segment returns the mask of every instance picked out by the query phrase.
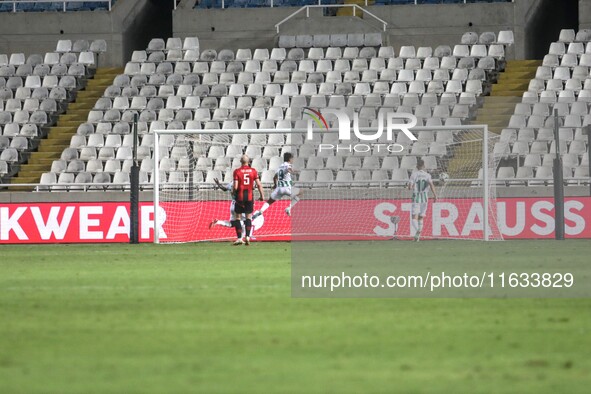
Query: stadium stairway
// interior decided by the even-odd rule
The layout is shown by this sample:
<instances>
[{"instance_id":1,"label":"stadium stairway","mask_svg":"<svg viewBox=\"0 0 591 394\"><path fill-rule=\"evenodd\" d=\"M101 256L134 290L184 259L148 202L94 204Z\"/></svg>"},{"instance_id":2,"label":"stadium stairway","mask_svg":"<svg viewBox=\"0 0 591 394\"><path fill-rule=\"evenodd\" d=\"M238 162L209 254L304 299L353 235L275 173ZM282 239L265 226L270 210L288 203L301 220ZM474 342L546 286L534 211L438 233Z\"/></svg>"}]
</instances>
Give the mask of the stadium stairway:
<instances>
[{"instance_id":1,"label":"stadium stairway","mask_svg":"<svg viewBox=\"0 0 591 394\"><path fill-rule=\"evenodd\" d=\"M497 83L492 86L492 90L490 96L485 97L483 105L478 111L477 117L472 124L488 124L489 130L499 135L501 130L507 126L517 103L520 103L524 92L527 91L530 81L535 78L537 68L541 65L541 61L535 60L526 60L522 61L508 61L504 72L500 73Z\"/></svg>"},{"instance_id":2,"label":"stadium stairway","mask_svg":"<svg viewBox=\"0 0 591 394\"><path fill-rule=\"evenodd\" d=\"M49 129L46 139L41 140L37 151L32 152L27 163L22 165L18 173L11 180L11 184L18 184L39 183L41 174L50 171L53 160L59 159L64 149L68 147L72 136L76 134L78 126L86 121L89 113L93 108L98 99L103 96L105 89L112 84L115 77L123 72L123 68L98 68L93 79L89 79L85 88L77 92L75 101L69 104L66 112L59 116L56 125ZM10 189L16 191L31 191L30 187L16 187Z\"/></svg>"},{"instance_id":3,"label":"stadium stairway","mask_svg":"<svg viewBox=\"0 0 591 394\"><path fill-rule=\"evenodd\" d=\"M530 81L535 78L537 68L543 63L538 60L507 61L504 71L499 74L497 82L492 85L491 95L484 97L483 105L478 110L476 117L471 124L487 124L492 133L499 134L508 124L511 117L514 113L515 105L521 102L523 93L527 91ZM482 151L472 146L468 148L461 146L449 164L449 175L453 178L476 178L478 174L476 168L467 168L462 164L472 162L482 155Z\"/></svg>"}]
</instances>

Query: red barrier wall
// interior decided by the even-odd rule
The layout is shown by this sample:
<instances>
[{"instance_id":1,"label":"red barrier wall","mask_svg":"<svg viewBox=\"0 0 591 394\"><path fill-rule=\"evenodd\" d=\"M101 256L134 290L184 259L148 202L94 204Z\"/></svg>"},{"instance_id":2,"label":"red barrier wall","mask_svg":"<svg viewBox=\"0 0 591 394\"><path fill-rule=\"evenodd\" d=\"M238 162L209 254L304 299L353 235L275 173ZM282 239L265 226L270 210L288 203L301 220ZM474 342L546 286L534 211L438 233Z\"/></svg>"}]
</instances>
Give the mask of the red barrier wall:
<instances>
[{"instance_id":1,"label":"red barrier wall","mask_svg":"<svg viewBox=\"0 0 591 394\"><path fill-rule=\"evenodd\" d=\"M0 204L0 244L33 243L70 243L129 242L129 203L98 202L94 203L62 203ZM408 200L313 200L302 200L294 209L293 221L283 213L288 201L281 201L271 206L265 215L265 225L254 235L261 240L289 240L292 232L321 234L338 233L355 238L364 233L363 239L381 239L394 235L394 226L390 219L392 215L402 216L397 235L408 235L408 213L410 206ZM550 238L554 237L553 204L551 198L497 198L497 222L491 224L492 232L499 231L505 239L536 238ZM423 233L426 237L432 236L443 237L482 238L482 209L480 199L448 199L430 205ZM591 238L591 197L566 198L565 206L566 234L568 238ZM234 236L233 228L219 227L209 230L208 225L212 218L204 216L191 229L191 234L176 234L170 222L165 222L163 228L165 235L163 241L183 241L189 239L228 239ZM140 241L151 242L153 238L153 207L151 203L142 203L140 207ZM229 201L212 201L186 204L208 204L205 210L202 205L200 212L219 212L218 218L227 219ZM164 202L161 207L166 211L170 208ZM296 210L306 213L299 215Z\"/></svg>"}]
</instances>

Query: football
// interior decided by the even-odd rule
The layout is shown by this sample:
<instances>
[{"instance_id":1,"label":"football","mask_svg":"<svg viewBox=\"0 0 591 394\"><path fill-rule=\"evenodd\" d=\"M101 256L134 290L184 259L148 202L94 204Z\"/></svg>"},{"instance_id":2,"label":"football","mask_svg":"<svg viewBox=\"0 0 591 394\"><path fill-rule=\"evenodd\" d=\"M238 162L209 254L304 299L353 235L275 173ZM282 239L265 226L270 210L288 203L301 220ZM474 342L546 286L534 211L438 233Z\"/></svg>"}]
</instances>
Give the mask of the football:
<instances>
[{"instance_id":1,"label":"football","mask_svg":"<svg viewBox=\"0 0 591 394\"><path fill-rule=\"evenodd\" d=\"M440 174L439 179L441 182L445 182L449 179L449 175L445 172Z\"/></svg>"}]
</instances>

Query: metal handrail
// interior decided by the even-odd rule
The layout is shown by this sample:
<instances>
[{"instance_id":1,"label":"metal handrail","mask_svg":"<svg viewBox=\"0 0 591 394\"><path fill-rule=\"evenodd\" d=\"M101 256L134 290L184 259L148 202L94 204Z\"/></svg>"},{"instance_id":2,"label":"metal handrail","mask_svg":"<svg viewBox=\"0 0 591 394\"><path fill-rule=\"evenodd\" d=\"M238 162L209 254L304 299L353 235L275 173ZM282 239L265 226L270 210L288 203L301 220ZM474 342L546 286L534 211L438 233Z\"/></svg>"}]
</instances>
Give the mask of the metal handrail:
<instances>
[{"instance_id":1,"label":"metal handrail","mask_svg":"<svg viewBox=\"0 0 591 394\"><path fill-rule=\"evenodd\" d=\"M63 3L63 12L67 11L66 7L67 3L80 3L80 0L4 0L3 3L12 3L13 8L12 12L17 13L16 6L18 4L42 3ZM92 0L95 2L108 3L108 10L111 11L112 7L112 0Z\"/></svg>"},{"instance_id":2,"label":"metal handrail","mask_svg":"<svg viewBox=\"0 0 591 394\"><path fill-rule=\"evenodd\" d=\"M299 13L304 10L306 11L306 17L309 18L310 14L310 8L336 8L347 7L353 9L353 16L356 16L356 10L358 9L365 14L367 14L375 19L381 23L383 27L383 31L387 30L388 23L374 14L368 11L362 7L356 4L337 4L339 5L332 4L328 4L324 5L320 4L318 5L308 5L304 6L286 17L275 25L277 33L279 33L279 29L281 25L294 17Z\"/></svg>"},{"instance_id":3,"label":"metal handrail","mask_svg":"<svg viewBox=\"0 0 591 394\"><path fill-rule=\"evenodd\" d=\"M324 6L335 5L333 4L322 4L323 0L318 0L318 6ZM226 7L225 2L225 0L222 0L221 5L221 9L230 8L232 7ZM269 8L274 8L275 6L274 0L271 0ZM369 4L369 0L365 0L364 2L364 6L367 6L371 4ZM414 4L415 5L419 5L418 0L414 0ZM463 0L463 3L466 4L468 3L468 0ZM502 2L507 0L495 0L498 2ZM385 4L388 5L399 5L401 4ZM277 6L280 7L289 7L287 6ZM512 3L516 0L511 0ZM343 6L343 4L339 5L337 6ZM442 4L447 4L445 3L439 3ZM401 5L406 5L407 4L403 4ZM175 2L178 0L174 0ZM409 3L409 4L413 4L413 3Z\"/></svg>"},{"instance_id":4,"label":"metal handrail","mask_svg":"<svg viewBox=\"0 0 591 394\"><path fill-rule=\"evenodd\" d=\"M109 191L116 191L113 189L125 188L129 189L131 185L130 183L61 183L49 184L33 183L11 184L6 184L0 183L0 190L5 189L26 187L24 188L34 188L34 191L45 191L43 189L58 191L70 191L69 189L76 188L80 188L71 191L82 191L84 192L94 189L101 192L101 188L109 189ZM152 183L139 184L141 189L151 190L153 186Z\"/></svg>"},{"instance_id":5,"label":"metal handrail","mask_svg":"<svg viewBox=\"0 0 591 394\"><path fill-rule=\"evenodd\" d=\"M275 27L278 34L279 32L279 26L284 23L288 21L290 19L294 17L299 13L304 10L307 9L307 6L304 6L286 17L276 24Z\"/></svg>"}]
</instances>

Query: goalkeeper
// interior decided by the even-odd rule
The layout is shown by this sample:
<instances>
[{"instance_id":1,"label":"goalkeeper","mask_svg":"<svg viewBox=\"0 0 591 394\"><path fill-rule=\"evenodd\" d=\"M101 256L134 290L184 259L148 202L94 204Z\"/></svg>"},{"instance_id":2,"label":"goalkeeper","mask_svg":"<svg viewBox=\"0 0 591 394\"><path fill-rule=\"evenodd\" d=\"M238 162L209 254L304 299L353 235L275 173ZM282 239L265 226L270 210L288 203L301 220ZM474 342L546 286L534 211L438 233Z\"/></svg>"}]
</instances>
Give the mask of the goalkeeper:
<instances>
[{"instance_id":1,"label":"goalkeeper","mask_svg":"<svg viewBox=\"0 0 591 394\"><path fill-rule=\"evenodd\" d=\"M212 220L209 225L209 230L218 225L225 227L232 228L233 226L231 222L234 220L235 206L235 196L232 192L233 184L231 183L226 184L222 184L218 178L214 178L215 188L219 189L225 192L230 192L231 194L232 200L230 204L230 220L222 220L216 219ZM264 218L262 215L253 220L252 225L251 235L250 240L257 240L254 237L254 231L259 229L263 226L264 222ZM241 223L242 229L244 234L246 234L244 220L246 219L245 214L242 214Z\"/></svg>"},{"instance_id":2,"label":"goalkeeper","mask_svg":"<svg viewBox=\"0 0 591 394\"><path fill-rule=\"evenodd\" d=\"M424 170L425 166L423 159L417 159L417 168L411 175L408 185L408 189L412 190L411 223L411 227L414 234L414 240L418 242L423 228L423 220L426 214L428 205L428 192L427 187L429 187L434 197L434 202L438 201L433 182L430 174Z\"/></svg>"}]
</instances>

